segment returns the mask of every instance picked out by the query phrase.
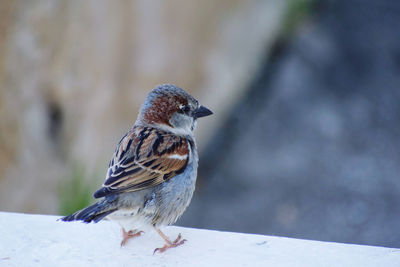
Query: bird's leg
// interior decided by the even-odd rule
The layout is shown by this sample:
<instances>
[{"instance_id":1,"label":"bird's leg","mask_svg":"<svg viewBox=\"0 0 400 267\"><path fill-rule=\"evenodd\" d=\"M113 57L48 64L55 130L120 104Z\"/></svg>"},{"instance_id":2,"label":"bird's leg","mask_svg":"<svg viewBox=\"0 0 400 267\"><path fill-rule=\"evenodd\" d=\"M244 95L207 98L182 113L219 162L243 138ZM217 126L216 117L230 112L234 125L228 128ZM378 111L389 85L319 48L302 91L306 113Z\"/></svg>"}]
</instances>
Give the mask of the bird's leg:
<instances>
[{"instance_id":1,"label":"bird's leg","mask_svg":"<svg viewBox=\"0 0 400 267\"><path fill-rule=\"evenodd\" d=\"M130 238L137 237L144 233L143 231L131 230L127 232L126 231L122 226L122 236L123 238L121 242L121 247L125 245Z\"/></svg>"},{"instance_id":2,"label":"bird's leg","mask_svg":"<svg viewBox=\"0 0 400 267\"><path fill-rule=\"evenodd\" d=\"M159 248L156 248L153 253L153 254L158 251L159 252L161 253L165 251L170 248L176 247L181 245L184 244L185 241L188 241L185 239L181 240L181 234L178 235L178 236L173 242L169 240L169 238L159 229L154 226L154 228L160 236L164 239L166 243L163 247Z\"/></svg>"}]
</instances>

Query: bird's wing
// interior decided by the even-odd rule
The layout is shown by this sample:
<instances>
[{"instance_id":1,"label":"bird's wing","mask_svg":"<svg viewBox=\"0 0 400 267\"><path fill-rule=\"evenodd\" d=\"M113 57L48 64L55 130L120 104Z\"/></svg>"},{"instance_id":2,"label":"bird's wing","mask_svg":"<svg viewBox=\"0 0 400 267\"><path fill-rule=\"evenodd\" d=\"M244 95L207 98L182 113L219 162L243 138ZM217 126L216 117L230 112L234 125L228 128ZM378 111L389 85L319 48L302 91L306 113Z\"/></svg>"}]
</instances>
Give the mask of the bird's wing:
<instances>
[{"instance_id":1,"label":"bird's wing","mask_svg":"<svg viewBox=\"0 0 400 267\"><path fill-rule=\"evenodd\" d=\"M102 197L114 193L127 192L140 190L157 185L172 178L176 175L184 171L189 160L191 147L191 143L188 139L155 129L156 128L140 126L132 129L123 137L119 143L109 166L103 187L93 195L97 198Z\"/></svg>"}]
</instances>

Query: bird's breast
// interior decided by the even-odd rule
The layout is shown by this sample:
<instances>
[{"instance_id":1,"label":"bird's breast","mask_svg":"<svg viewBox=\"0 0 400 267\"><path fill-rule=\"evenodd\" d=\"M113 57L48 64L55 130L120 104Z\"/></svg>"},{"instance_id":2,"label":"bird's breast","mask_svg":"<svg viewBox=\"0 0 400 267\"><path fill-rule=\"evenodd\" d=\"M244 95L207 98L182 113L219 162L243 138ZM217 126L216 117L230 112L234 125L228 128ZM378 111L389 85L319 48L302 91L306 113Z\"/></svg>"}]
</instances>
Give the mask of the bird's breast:
<instances>
[{"instance_id":1,"label":"bird's breast","mask_svg":"<svg viewBox=\"0 0 400 267\"><path fill-rule=\"evenodd\" d=\"M158 225L168 225L174 223L183 213L191 201L195 187L197 175L197 155L192 154L193 158L189 162L184 172L163 183L158 186L159 188L154 191L156 196L157 215L154 218L154 223Z\"/></svg>"}]
</instances>

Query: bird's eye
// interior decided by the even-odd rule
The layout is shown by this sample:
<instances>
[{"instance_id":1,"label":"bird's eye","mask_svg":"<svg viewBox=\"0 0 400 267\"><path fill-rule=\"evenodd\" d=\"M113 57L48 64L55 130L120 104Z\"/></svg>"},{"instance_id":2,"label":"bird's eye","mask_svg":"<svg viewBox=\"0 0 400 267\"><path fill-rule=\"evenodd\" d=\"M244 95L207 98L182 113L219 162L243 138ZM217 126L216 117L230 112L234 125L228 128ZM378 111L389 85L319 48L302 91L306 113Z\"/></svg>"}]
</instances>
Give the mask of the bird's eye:
<instances>
[{"instance_id":1,"label":"bird's eye","mask_svg":"<svg viewBox=\"0 0 400 267\"><path fill-rule=\"evenodd\" d=\"M187 105L180 105L180 113L188 113L190 111L190 107Z\"/></svg>"}]
</instances>

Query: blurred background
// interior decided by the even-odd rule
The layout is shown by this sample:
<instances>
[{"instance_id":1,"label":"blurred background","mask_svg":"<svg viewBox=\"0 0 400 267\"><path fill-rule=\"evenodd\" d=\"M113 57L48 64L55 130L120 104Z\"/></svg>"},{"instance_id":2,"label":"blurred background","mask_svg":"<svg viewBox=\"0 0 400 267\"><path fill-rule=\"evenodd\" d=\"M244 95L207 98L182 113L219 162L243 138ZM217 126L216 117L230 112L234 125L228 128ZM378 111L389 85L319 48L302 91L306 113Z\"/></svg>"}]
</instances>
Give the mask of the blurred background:
<instances>
[{"instance_id":1,"label":"blurred background","mask_svg":"<svg viewBox=\"0 0 400 267\"><path fill-rule=\"evenodd\" d=\"M92 194L103 182L107 165L117 142L136 120L137 112L147 93L159 83L174 83L187 90L216 114L200 121L196 134L200 152L199 178L194 199L178 225L203 228L362 244L400 247L400 32L400 2L396 0L210 0L196 1L162 0L108 1L104 0L78 1L45 0L29 1L4 1L0 2L0 211L52 214L67 214L93 202Z\"/></svg>"}]
</instances>

